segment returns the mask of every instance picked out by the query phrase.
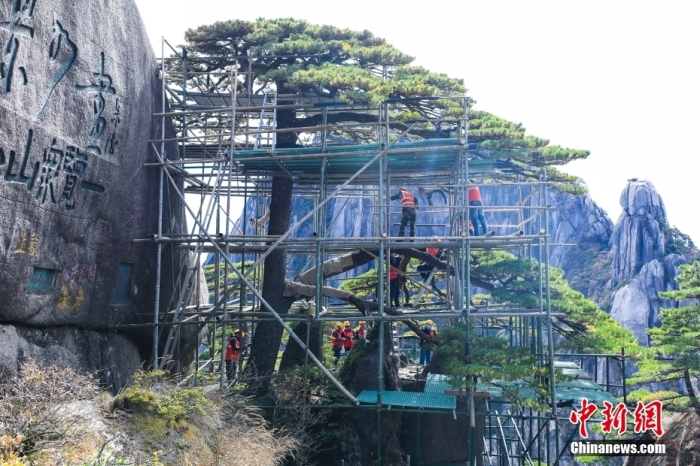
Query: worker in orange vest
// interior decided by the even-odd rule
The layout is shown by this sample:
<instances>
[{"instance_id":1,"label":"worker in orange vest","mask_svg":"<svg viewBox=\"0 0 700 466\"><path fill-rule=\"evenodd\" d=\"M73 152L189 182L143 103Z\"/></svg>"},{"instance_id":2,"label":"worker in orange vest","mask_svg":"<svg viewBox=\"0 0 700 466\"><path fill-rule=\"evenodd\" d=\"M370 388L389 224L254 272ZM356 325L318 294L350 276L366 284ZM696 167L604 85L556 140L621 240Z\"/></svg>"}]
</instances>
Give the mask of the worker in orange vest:
<instances>
[{"instance_id":1,"label":"worker in orange vest","mask_svg":"<svg viewBox=\"0 0 700 466\"><path fill-rule=\"evenodd\" d=\"M487 234L488 229L483 210L483 206L482 199L479 188L473 182L473 180L469 180L468 187L468 192L469 214L470 220L474 227L474 236L482 236Z\"/></svg>"},{"instance_id":2,"label":"worker in orange vest","mask_svg":"<svg viewBox=\"0 0 700 466\"><path fill-rule=\"evenodd\" d=\"M409 227L409 236L415 237L415 230L416 212L418 208L418 201L416 197L404 187L400 187L396 195L391 196L390 200L399 200L402 207L402 217L398 236L404 236L407 224Z\"/></svg>"},{"instance_id":3,"label":"worker in orange vest","mask_svg":"<svg viewBox=\"0 0 700 466\"><path fill-rule=\"evenodd\" d=\"M355 338L355 332L351 328L349 321L344 321L344 329L342 335L344 339L343 341L345 352L346 354L353 347Z\"/></svg>"},{"instance_id":4,"label":"worker in orange vest","mask_svg":"<svg viewBox=\"0 0 700 466\"><path fill-rule=\"evenodd\" d=\"M341 323L337 323L335 329L331 333L330 341L331 341L334 358L334 366L338 364L343 346L343 326Z\"/></svg>"},{"instance_id":5,"label":"worker in orange vest","mask_svg":"<svg viewBox=\"0 0 700 466\"><path fill-rule=\"evenodd\" d=\"M426 283L430 277L430 274L433 272L434 266L423 262L415 268L420 274L421 278L423 279L423 283ZM437 247L432 248L426 248L426 252L432 256L437 258L443 261L443 255ZM441 291L437 286L435 282L435 277L433 277L429 284L439 295L443 295ZM431 241L439 241L439 238L437 236L433 236Z\"/></svg>"},{"instance_id":6,"label":"worker in orange vest","mask_svg":"<svg viewBox=\"0 0 700 466\"><path fill-rule=\"evenodd\" d=\"M355 331L355 339L358 340L366 339L367 332L366 323L365 321L361 321L359 322L359 326Z\"/></svg>"},{"instance_id":7,"label":"worker in orange vest","mask_svg":"<svg viewBox=\"0 0 700 466\"><path fill-rule=\"evenodd\" d=\"M240 330L236 330L235 334L230 339L226 348L225 359L226 365L227 379L230 383L234 379L241 352L241 339Z\"/></svg>"},{"instance_id":8,"label":"worker in orange vest","mask_svg":"<svg viewBox=\"0 0 700 466\"><path fill-rule=\"evenodd\" d=\"M389 271L390 297L390 304L396 307L400 307L400 287L399 270L398 268L402 260L402 256L395 254L391 254Z\"/></svg>"}]
</instances>

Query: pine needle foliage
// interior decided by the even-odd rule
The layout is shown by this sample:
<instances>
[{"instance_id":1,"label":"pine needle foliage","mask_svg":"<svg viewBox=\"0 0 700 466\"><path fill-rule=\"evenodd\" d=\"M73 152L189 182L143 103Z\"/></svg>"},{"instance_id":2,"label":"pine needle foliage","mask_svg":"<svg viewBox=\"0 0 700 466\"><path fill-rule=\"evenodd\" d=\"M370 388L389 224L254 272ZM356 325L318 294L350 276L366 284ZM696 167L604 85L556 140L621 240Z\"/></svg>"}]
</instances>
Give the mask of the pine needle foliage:
<instances>
[{"instance_id":1,"label":"pine needle foliage","mask_svg":"<svg viewBox=\"0 0 700 466\"><path fill-rule=\"evenodd\" d=\"M193 66L199 71L225 69L237 60L246 68L249 64L254 76L254 92L303 93L337 98L349 103L365 104L374 107L388 100L401 102L404 108L391 114L392 129L402 131L408 128L406 123L421 119L444 119L440 125L418 124L410 134L425 138L442 138L454 136L455 126L449 122L463 116L464 110L456 96L463 96L467 91L463 80L413 65L414 58L394 47L385 40L366 30L356 31L289 18L271 19L260 18L254 21L234 20L222 21L188 30L185 36L189 52L198 59ZM521 165L523 175L538 179L542 174L542 168L565 164L570 161L587 157L590 152L550 145L548 139L527 135L524 125L506 120L488 112L474 109L475 100L471 100L469 106L469 133L470 149L480 158L506 159ZM575 177L549 170L550 179L561 184L556 187L578 194L585 192ZM279 127L292 128L321 124L320 116L290 115L278 123ZM337 115L329 115L329 122L373 122L377 118L364 112L347 111ZM212 90L231 91L215 85ZM216 85L227 86L226 79ZM244 90L244 83L239 83L240 91Z\"/></svg>"},{"instance_id":2,"label":"pine needle foliage","mask_svg":"<svg viewBox=\"0 0 700 466\"><path fill-rule=\"evenodd\" d=\"M686 305L675 308L665 308L661 310L661 327L649 329L651 337L651 350L655 357L647 359L639 363L639 371L631 381L633 383L683 381L686 393L670 393L666 400L669 409L684 411L689 405L696 409L698 408L697 394L694 388L700 375L700 302L700 260L690 264L681 266L679 275L675 278L680 286L678 290L659 293L661 297L679 301Z\"/></svg>"},{"instance_id":3,"label":"pine needle foliage","mask_svg":"<svg viewBox=\"0 0 700 466\"><path fill-rule=\"evenodd\" d=\"M546 396L546 385L542 382L547 376L533 358L528 347L511 347L501 333L492 330L487 333L471 332L470 337L470 356L465 355L465 329L447 329L438 335L441 343L438 350L445 372L464 377L478 377L481 381L503 386L505 396L535 408ZM637 343L634 334L620 325L593 302L585 298L581 293L570 288L561 270L550 266L550 304L552 313L558 315L553 320L553 327L556 333L556 347L562 351L569 350L581 353L594 353L619 354L622 347L630 357L637 359L645 356L644 350ZM501 304L519 308L538 310L540 305L540 273L544 281L545 268L538 261L519 258L505 251L473 252L471 258L471 274L494 285L494 289L487 294L477 294L480 303ZM527 400L523 399L522 390L516 390L503 381L520 381L523 386L531 388L537 396ZM498 326L498 319L493 319L494 328ZM508 324L505 318L501 323L505 328Z\"/></svg>"},{"instance_id":4,"label":"pine needle foliage","mask_svg":"<svg viewBox=\"0 0 700 466\"><path fill-rule=\"evenodd\" d=\"M627 354L636 357L642 356L642 349L637 343L633 333L621 327L610 315L599 309L594 302L585 298L583 294L569 287L562 271L554 267L549 267L550 305L553 314L564 314L555 318L554 328L561 338L560 343L563 349L570 349L578 352L617 353L624 347ZM544 266L537 261L517 257L505 251L472 253L472 274L493 283L496 287L489 295L491 302L529 309L539 309L540 274L545 279Z\"/></svg>"}]
</instances>

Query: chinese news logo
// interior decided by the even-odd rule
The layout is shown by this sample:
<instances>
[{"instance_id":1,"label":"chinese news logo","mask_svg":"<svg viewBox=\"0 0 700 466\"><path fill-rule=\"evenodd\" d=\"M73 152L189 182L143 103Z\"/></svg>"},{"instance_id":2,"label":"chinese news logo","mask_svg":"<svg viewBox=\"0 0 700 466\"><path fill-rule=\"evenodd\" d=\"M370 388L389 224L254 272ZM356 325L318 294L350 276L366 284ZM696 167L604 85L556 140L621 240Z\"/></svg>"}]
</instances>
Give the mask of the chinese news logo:
<instances>
[{"instance_id":1,"label":"chinese news logo","mask_svg":"<svg viewBox=\"0 0 700 466\"><path fill-rule=\"evenodd\" d=\"M662 417L662 402L657 400L645 404L639 401L633 413L634 423L634 433L642 433L650 430L659 437L663 436ZM611 433L614 429L619 434L624 434L627 430L627 422L628 408L623 402L613 408L613 404L607 401L603 401L605 407L602 411L603 420L601 424L603 433ZM579 433L582 438L588 438L588 434L586 423L599 409L595 404L589 403L587 399L583 398L581 402L581 409L572 411L569 417L570 423L579 425Z\"/></svg>"}]
</instances>

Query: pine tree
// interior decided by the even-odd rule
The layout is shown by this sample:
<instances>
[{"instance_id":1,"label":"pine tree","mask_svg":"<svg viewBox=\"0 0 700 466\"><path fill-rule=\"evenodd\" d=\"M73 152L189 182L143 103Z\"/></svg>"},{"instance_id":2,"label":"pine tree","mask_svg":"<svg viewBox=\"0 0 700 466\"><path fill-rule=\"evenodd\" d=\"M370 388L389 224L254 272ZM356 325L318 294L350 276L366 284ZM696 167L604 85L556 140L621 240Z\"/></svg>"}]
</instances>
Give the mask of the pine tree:
<instances>
[{"instance_id":1,"label":"pine tree","mask_svg":"<svg viewBox=\"0 0 700 466\"><path fill-rule=\"evenodd\" d=\"M505 396L533 407L542 408L537 399L522 399L522 391L509 389L508 381L518 381L530 385L537 397L548 397L545 381L549 374L538 365L537 360L527 346L511 346L501 334L480 334L470 324L470 355L465 354L466 332L457 329L438 334L440 366L447 373L463 377L462 382L478 377L482 383L497 380L504 389ZM638 345L634 334L621 326L593 302L587 299L579 292L570 288L560 269L550 266L550 304L552 313L558 315L552 322L558 351L570 350L582 353L619 353L622 347L629 357L636 359L644 356L644 349ZM539 273L544 274L543 266L538 261L519 258L505 251L473 252L471 274L493 285L488 293L473 296L473 301L487 301L492 304L537 310L540 304ZM490 320L494 329L500 327L507 329L510 324L508 318Z\"/></svg>"},{"instance_id":2,"label":"pine tree","mask_svg":"<svg viewBox=\"0 0 700 466\"><path fill-rule=\"evenodd\" d=\"M224 21L188 30L185 35L189 50L200 57L195 65L198 71L224 69L235 61L253 72L255 93L270 91L279 94L311 92L324 97L338 97L347 102L360 102L375 106L389 99L400 99L404 104L404 109L391 115L392 130L403 133L408 127L408 121L420 118L444 120L439 124L421 123L411 131L412 135L425 138L447 138L455 131L456 119L464 112L457 101L448 97L467 92L463 81L411 65L414 59L368 31L355 31L288 18L270 20L261 18L253 22L238 20ZM573 150L549 145L547 140L526 135L522 125L506 121L487 112L470 110L470 143L474 143L477 156L485 158L507 158L533 177L539 176L539 167L558 165L587 156L589 151ZM286 251L277 249L264 260L265 272L262 295L277 312L285 315L292 302L282 296L285 280ZM251 360L260 374L270 374L273 370L283 329L275 322L261 322L255 332ZM283 235L289 227L293 184L289 177L275 176L272 182L268 235ZM278 129L311 126L322 123L318 115L306 117L290 109L277 109L277 125ZM376 116L360 112L349 111L329 114L328 123L376 121ZM295 146L298 133L283 132L278 134L277 143L279 147ZM210 90L229 91L223 78ZM566 184L575 180L567 175L550 172ZM245 83L237 83L241 91L245 91ZM200 59L205 55L218 57L209 59ZM581 189L569 183L573 191Z\"/></svg>"}]
</instances>

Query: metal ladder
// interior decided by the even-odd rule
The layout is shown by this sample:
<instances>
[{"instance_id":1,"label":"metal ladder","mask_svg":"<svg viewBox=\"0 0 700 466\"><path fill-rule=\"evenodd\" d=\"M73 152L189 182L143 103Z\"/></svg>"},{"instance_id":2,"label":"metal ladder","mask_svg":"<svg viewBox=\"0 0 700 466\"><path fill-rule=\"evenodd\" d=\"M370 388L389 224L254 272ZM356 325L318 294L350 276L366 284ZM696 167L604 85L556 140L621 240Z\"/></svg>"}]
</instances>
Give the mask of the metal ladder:
<instances>
[{"instance_id":1,"label":"metal ladder","mask_svg":"<svg viewBox=\"0 0 700 466\"><path fill-rule=\"evenodd\" d=\"M265 92L261 111L257 129L257 133L254 146L254 149L258 149L262 146L269 146L273 152L274 151L276 142L276 133L275 133L277 121L277 114L276 110L277 94ZM272 107L272 109L266 108L267 107Z\"/></svg>"},{"instance_id":2,"label":"metal ladder","mask_svg":"<svg viewBox=\"0 0 700 466\"><path fill-rule=\"evenodd\" d=\"M534 463L529 453L522 434L512 416L510 410L506 410L507 416L499 415L497 410L492 418L496 420L496 424L486 428L492 432L495 431L497 435L488 439L484 438L485 447L483 452L484 464L492 466L534 466Z\"/></svg>"},{"instance_id":3,"label":"metal ladder","mask_svg":"<svg viewBox=\"0 0 700 466\"><path fill-rule=\"evenodd\" d=\"M426 288L421 287L418 293L414 297L412 305L413 308L418 308L421 299L426 292ZM429 275L429 277L424 283L428 288L433 279L434 280L437 269L433 268Z\"/></svg>"}]
</instances>

